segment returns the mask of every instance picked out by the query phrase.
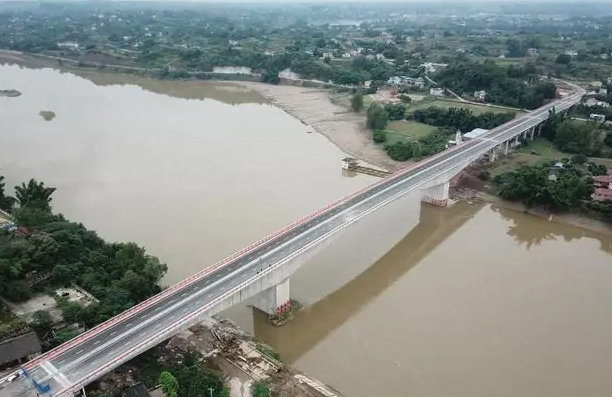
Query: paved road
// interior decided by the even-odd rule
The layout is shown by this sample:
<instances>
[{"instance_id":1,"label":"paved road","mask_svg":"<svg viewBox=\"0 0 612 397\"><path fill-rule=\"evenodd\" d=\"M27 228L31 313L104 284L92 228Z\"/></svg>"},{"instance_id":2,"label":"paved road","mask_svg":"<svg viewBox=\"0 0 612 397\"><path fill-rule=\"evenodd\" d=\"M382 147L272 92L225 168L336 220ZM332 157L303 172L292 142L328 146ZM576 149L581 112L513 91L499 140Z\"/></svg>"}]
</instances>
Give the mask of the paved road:
<instances>
[{"instance_id":1,"label":"paved road","mask_svg":"<svg viewBox=\"0 0 612 397\"><path fill-rule=\"evenodd\" d=\"M178 328L180 320L206 308L211 301L256 276L260 271L284 260L288 256L315 244L351 220L376 209L390 201L405 194L418 184L444 173L453 166L480 155L498 143L505 141L545 119L552 105L548 105L490 131L479 139L467 142L400 173L383 180L366 190L358 192L331 208L299 224L240 257L233 260L205 276L195 278L192 282L165 291L158 297L146 302L119 319L105 323L82 335L77 342L69 343L25 365L34 379L41 380L48 378L48 373L56 369L62 374L49 381L53 396L70 384L88 383L148 348L143 344L165 331ZM572 102L573 96L556 103L557 110Z\"/></svg>"}]
</instances>

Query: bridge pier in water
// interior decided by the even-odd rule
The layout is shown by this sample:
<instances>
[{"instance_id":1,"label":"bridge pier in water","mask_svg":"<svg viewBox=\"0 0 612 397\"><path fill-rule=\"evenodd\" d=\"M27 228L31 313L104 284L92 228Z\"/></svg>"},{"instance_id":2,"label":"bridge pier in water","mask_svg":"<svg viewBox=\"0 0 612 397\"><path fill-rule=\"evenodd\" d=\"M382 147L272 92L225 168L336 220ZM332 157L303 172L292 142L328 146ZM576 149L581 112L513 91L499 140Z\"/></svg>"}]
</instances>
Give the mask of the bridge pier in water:
<instances>
[{"instance_id":1,"label":"bridge pier in water","mask_svg":"<svg viewBox=\"0 0 612 397\"><path fill-rule=\"evenodd\" d=\"M426 203L442 207L447 207L448 203L450 184L450 179L449 181L427 188L423 190L422 201Z\"/></svg>"},{"instance_id":2,"label":"bridge pier in water","mask_svg":"<svg viewBox=\"0 0 612 397\"><path fill-rule=\"evenodd\" d=\"M272 317L280 317L289 313L291 309L290 296L290 285L289 278L285 278L282 282L263 291L258 296L254 305L256 307L267 314Z\"/></svg>"}]
</instances>

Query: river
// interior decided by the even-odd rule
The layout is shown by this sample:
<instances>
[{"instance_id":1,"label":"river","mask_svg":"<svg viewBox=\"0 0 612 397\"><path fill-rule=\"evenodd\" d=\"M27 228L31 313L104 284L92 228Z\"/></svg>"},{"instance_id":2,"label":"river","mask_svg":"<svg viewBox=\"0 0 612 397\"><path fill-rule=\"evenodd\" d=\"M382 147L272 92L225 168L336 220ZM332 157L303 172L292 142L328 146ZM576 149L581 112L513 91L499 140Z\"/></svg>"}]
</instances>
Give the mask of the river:
<instances>
[{"instance_id":1,"label":"river","mask_svg":"<svg viewBox=\"0 0 612 397\"><path fill-rule=\"evenodd\" d=\"M420 225L407 231L401 208L389 209L385 216L393 221L356 234L351 248L339 247L334 260L316 259L291 278L292 295L306 305L292 322L278 329L268 325L264 316L243 305L226 313L249 331L274 345L284 359L341 391L346 397L397 396L432 397L544 397L607 396L612 385L607 369L612 368L612 238L493 206L460 202L445 210L422 206ZM50 70L30 70L0 65L0 89L19 89L21 97L0 99L0 166L9 186L33 177L58 188L53 203L56 210L97 230L107 240L134 240L170 265L165 283L173 283L303 215L374 181L374 177L343 178L339 169L343 153L320 135L306 133L306 126L278 109L260 103L252 93L244 93L234 87L170 83L170 95L155 94L134 85L119 85L126 77L97 76L106 85ZM400 242L372 265L358 259L379 256L395 241ZM230 105L211 99L197 100L202 94L238 104ZM56 117L47 122L39 112L52 111ZM187 98L177 98L185 88Z\"/></svg>"}]
</instances>

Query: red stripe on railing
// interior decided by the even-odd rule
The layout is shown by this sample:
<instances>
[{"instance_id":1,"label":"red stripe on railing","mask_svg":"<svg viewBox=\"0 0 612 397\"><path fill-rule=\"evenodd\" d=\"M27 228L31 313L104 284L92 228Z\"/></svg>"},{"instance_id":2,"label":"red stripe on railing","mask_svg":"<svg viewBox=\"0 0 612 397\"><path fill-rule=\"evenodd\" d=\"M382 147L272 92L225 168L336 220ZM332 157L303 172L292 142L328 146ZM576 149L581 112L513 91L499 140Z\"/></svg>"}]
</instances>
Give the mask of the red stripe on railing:
<instances>
[{"instance_id":1,"label":"red stripe on railing","mask_svg":"<svg viewBox=\"0 0 612 397\"><path fill-rule=\"evenodd\" d=\"M421 161L412 164L400 170L385 178L331 203L325 207L297 220L275 232L253 243L241 250L236 252L217 263L193 275L186 278L169 288L91 329L75 338L40 356L24 365L25 369L30 369L42 361L52 359L73 346L91 338L120 321L147 308L185 286L189 285L216 270L229 264L236 259L242 257L268 242L283 235L302 224L342 204L355 197L391 180L395 180L411 170L436 160L450 152L465 148L475 143L474 141L454 146L442 152ZM518 119L513 120L488 132L488 135L520 122L525 118L530 119L527 115Z\"/></svg>"}]
</instances>

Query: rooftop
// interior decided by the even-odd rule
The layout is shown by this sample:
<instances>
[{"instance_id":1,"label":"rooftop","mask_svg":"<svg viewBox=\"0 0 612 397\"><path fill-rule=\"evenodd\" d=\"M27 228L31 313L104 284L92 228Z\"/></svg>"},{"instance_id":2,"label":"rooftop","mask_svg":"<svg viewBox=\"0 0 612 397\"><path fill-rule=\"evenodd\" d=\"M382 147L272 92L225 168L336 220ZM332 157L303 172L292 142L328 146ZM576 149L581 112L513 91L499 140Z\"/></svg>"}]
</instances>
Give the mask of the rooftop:
<instances>
[{"instance_id":1,"label":"rooftop","mask_svg":"<svg viewBox=\"0 0 612 397\"><path fill-rule=\"evenodd\" d=\"M463 137L467 139L472 139L477 138L489 131L488 129L476 128L471 131L465 134L464 135Z\"/></svg>"}]
</instances>

